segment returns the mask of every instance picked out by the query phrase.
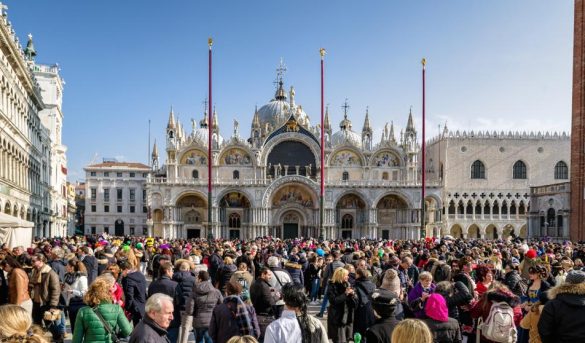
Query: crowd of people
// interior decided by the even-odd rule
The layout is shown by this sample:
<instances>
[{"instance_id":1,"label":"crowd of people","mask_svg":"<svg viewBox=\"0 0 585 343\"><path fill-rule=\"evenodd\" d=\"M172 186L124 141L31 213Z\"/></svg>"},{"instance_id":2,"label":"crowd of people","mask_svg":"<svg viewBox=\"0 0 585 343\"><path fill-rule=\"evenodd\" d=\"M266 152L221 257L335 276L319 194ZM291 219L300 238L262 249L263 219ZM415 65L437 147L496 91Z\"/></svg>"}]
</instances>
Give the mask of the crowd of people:
<instances>
[{"instance_id":1,"label":"crowd of people","mask_svg":"<svg viewBox=\"0 0 585 343\"><path fill-rule=\"evenodd\" d=\"M302 343L391 342L577 342L585 338L585 244L570 242L508 240L469 240L445 238L398 241L361 239L320 241L313 239L282 240L266 237L248 241L216 239L168 240L149 237L112 237L104 235L55 239L37 239L30 247L0 248L0 326L0 342L45 342L50 333L53 342L63 342L66 336L66 318L70 324L73 342L186 342L192 331L197 342L211 343L296 342ZM308 313L308 305L321 309L315 316Z\"/></svg>"}]
</instances>

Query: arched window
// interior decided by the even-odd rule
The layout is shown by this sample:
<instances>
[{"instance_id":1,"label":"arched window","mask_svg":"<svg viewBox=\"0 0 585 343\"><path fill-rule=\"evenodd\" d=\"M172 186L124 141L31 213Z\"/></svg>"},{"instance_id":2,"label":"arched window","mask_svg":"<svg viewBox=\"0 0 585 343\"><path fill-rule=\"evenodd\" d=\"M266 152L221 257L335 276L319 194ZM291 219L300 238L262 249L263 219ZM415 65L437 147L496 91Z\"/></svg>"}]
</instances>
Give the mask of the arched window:
<instances>
[{"instance_id":1,"label":"arched window","mask_svg":"<svg viewBox=\"0 0 585 343\"><path fill-rule=\"evenodd\" d=\"M471 179L485 179L485 168L484 164L481 161L477 160L472 164L471 169Z\"/></svg>"},{"instance_id":2,"label":"arched window","mask_svg":"<svg viewBox=\"0 0 585 343\"><path fill-rule=\"evenodd\" d=\"M237 213L231 213L229 217L229 222L228 224L229 228L240 228L241 226L241 222L240 215Z\"/></svg>"},{"instance_id":3,"label":"arched window","mask_svg":"<svg viewBox=\"0 0 585 343\"><path fill-rule=\"evenodd\" d=\"M568 179L568 169L567 165L564 161L560 161L556 164L555 169L554 178L557 179Z\"/></svg>"},{"instance_id":4,"label":"arched window","mask_svg":"<svg viewBox=\"0 0 585 343\"><path fill-rule=\"evenodd\" d=\"M236 180L240 178L240 174L238 170L234 170L233 173L233 179Z\"/></svg>"},{"instance_id":5,"label":"arched window","mask_svg":"<svg viewBox=\"0 0 585 343\"><path fill-rule=\"evenodd\" d=\"M527 177L526 166L524 162L519 160L514 164L513 169L513 179L526 179Z\"/></svg>"},{"instance_id":6,"label":"arched window","mask_svg":"<svg viewBox=\"0 0 585 343\"><path fill-rule=\"evenodd\" d=\"M349 214L345 214L342 219L342 229L352 229L353 227L353 216Z\"/></svg>"},{"instance_id":7,"label":"arched window","mask_svg":"<svg viewBox=\"0 0 585 343\"><path fill-rule=\"evenodd\" d=\"M192 178L194 179L198 179L199 177L199 175L198 170L193 170L192 173Z\"/></svg>"},{"instance_id":8,"label":"arched window","mask_svg":"<svg viewBox=\"0 0 585 343\"><path fill-rule=\"evenodd\" d=\"M349 174L346 170L344 173L343 171L342 180L344 181L348 181L349 179Z\"/></svg>"}]
</instances>

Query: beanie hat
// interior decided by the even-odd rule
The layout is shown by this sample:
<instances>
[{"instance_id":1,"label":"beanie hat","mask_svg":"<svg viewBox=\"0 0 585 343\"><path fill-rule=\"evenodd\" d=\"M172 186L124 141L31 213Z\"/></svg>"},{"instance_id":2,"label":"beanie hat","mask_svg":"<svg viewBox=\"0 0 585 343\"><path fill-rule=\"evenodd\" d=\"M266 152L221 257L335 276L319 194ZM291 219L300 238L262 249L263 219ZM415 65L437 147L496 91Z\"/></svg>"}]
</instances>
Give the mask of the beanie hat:
<instances>
[{"instance_id":1,"label":"beanie hat","mask_svg":"<svg viewBox=\"0 0 585 343\"><path fill-rule=\"evenodd\" d=\"M529 249L525 254L526 257L532 259L536 258L537 256L537 252L533 249Z\"/></svg>"},{"instance_id":2,"label":"beanie hat","mask_svg":"<svg viewBox=\"0 0 585 343\"><path fill-rule=\"evenodd\" d=\"M429 297L426 302L425 309L425 314L430 318L442 322L447 322L449 318L448 315L448 309L445 300L443 296L437 293L432 293Z\"/></svg>"},{"instance_id":3,"label":"beanie hat","mask_svg":"<svg viewBox=\"0 0 585 343\"><path fill-rule=\"evenodd\" d=\"M389 291L394 292L397 294L401 294L400 280L397 271L393 269L388 269L385 273L380 287Z\"/></svg>"},{"instance_id":4,"label":"beanie hat","mask_svg":"<svg viewBox=\"0 0 585 343\"><path fill-rule=\"evenodd\" d=\"M567 275L565 281L566 283L573 284L579 284L585 282L585 272L584 272L580 270L571 270Z\"/></svg>"}]
</instances>

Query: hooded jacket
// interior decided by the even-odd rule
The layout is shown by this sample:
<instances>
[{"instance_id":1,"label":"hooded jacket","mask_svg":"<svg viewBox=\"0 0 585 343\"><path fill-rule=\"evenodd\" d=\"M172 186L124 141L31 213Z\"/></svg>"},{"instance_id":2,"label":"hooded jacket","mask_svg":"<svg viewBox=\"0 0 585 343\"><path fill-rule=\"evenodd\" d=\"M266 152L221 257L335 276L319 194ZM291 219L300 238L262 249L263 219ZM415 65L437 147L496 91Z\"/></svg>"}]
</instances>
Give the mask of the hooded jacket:
<instances>
[{"instance_id":1,"label":"hooded jacket","mask_svg":"<svg viewBox=\"0 0 585 343\"><path fill-rule=\"evenodd\" d=\"M426 302L425 309L425 313L428 318L424 320L433 335L433 342L461 342L462 340L461 332L458 321L456 319L448 317L448 313L447 304L443 296L437 293L435 293L430 295Z\"/></svg>"},{"instance_id":2,"label":"hooded jacket","mask_svg":"<svg viewBox=\"0 0 585 343\"><path fill-rule=\"evenodd\" d=\"M214 288L210 281L201 281L203 282L196 283L194 287L191 296L186 303L185 313L193 316L193 328L208 328L210 324L212 313L215 306L223 302L223 298L219 290Z\"/></svg>"},{"instance_id":3,"label":"hooded jacket","mask_svg":"<svg viewBox=\"0 0 585 343\"><path fill-rule=\"evenodd\" d=\"M548 296L550 300L544 307L538 325L538 329L543 343L552 342L576 342L581 341L585 335L585 283L571 284L566 282L549 290Z\"/></svg>"},{"instance_id":4,"label":"hooded jacket","mask_svg":"<svg viewBox=\"0 0 585 343\"><path fill-rule=\"evenodd\" d=\"M132 318L143 318L145 313L146 293L146 280L143 274L139 272L132 272L127 274L127 276L123 278L122 283L126 303L125 304L125 309L132 314Z\"/></svg>"}]
</instances>

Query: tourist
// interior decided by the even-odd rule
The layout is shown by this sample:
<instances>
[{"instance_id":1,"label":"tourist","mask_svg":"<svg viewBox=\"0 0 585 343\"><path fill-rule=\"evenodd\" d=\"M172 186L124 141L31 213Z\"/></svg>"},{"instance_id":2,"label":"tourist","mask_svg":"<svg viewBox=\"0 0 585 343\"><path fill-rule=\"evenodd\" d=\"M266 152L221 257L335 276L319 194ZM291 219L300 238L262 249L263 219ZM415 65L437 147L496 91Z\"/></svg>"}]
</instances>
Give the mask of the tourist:
<instances>
[{"instance_id":1,"label":"tourist","mask_svg":"<svg viewBox=\"0 0 585 343\"><path fill-rule=\"evenodd\" d=\"M328 311L327 326L327 333L334 343L345 343L352 339L353 335L353 329L354 311L357 305L358 300L354 289L350 287L348 280L349 278L349 272L344 268L339 268L335 270L328 286L327 296L330 302Z\"/></svg>"},{"instance_id":2,"label":"tourist","mask_svg":"<svg viewBox=\"0 0 585 343\"><path fill-rule=\"evenodd\" d=\"M483 265L479 265L476 270L476 274L477 282L475 290L479 296L480 296L492 288L494 280L494 276L492 270L487 267L489 266Z\"/></svg>"},{"instance_id":3,"label":"tourist","mask_svg":"<svg viewBox=\"0 0 585 343\"><path fill-rule=\"evenodd\" d=\"M211 337L209 335L209 327L214 307L223 302L223 297L219 291L213 287L208 271L200 271L197 276L197 280L192 291L191 296L186 303L185 314L193 317L193 321L192 325L194 330L196 343L212 343Z\"/></svg>"},{"instance_id":4,"label":"tourist","mask_svg":"<svg viewBox=\"0 0 585 343\"><path fill-rule=\"evenodd\" d=\"M175 309L173 321L169 328L169 338L172 342L174 337L179 337L182 342L186 343L189 333L192 329L192 316L184 315L186 308L186 304L191 295L196 282L195 278L190 271L190 263L186 260L178 260L176 263L178 270L173 275L173 280L177 283L174 300L174 307ZM175 341L179 341L179 339L175 339Z\"/></svg>"},{"instance_id":5,"label":"tourist","mask_svg":"<svg viewBox=\"0 0 585 343\"><path fill-rule=\"evenodd\" d=\"M160 265L158 278L149 285L147 299L151 296L156 293L162 293L174 298L177 285L177 282L172 280L173 274L173 265L167 261L163 261Z\"/></svg>"},{"instance_id":6,"label":"tourist","mask_svg":"<svg viewBox=\"0 0 585 343\"><path fill-rule=\"evenodd\" d=\"M151 296L146 302L145 307L145 315L135 327L129 340L129 343L168 343L167 330L173 318L173 314L174 310L173 305L173 299L166 294L156 293Z\"/></svg>"},{"instance_id":7,"label":"tourist","mask_svg":"<svg viewBox=\"0 0 585 343\"><path fill-rule=\"evenodd\" d=\"M538 323L540 319L544 306L548 301L548 293L540 293L539 296L539 301L533 304L532 306L524 316L520 323L520 327L525 330L529 330L529 343L542 343L538 329Z\"/></svg>"},{"instance_id":8,"label":"tourist","mask_svg":"<svg viewBox=\"0 0 585 343\"><path fill-rule=\"evenodd\" d=\"M273 322L267 327L264 339L264 343L294 342L305 343L329 343L329 339L326 330L321 321L307 313L307 305L308 301L303 285L296 283L289 283L283 286L282 291L283 299L285 303L285 309L279 319Z\"/></svg>"},{"instance_id":9,"label":"tourist","mask_svg":"<svg viewBox=\"0 0 585 343\"><path fill-rule=\"evenodd\" d=\"M209 335L214 343L225 343L230 338L237 335L250 335L257 338L261 335L255 311L253 306L243 302L239 295L242 290L242 286L236 282L228 282L226 289L227 296L223 299L223 303L216 306L213 311L209 329Z\"/></svg>"},{"instance_id":10,"label":"tourist","mask_svg":"<svg viewBox=\"0 0 585 343\"><path fill-rule=\"evenodd\" d=\"M580 342L585 336L585 272L578 270L573 270L568 273L564 283L549 290L548 294L549 300L542 310L538 326L540 337L543 343L559 343Z\"/></svg>"},{"instance_id":11,"label":"tourist","mask_svg":"<svg viewBox=\"0 0 585 343\"><path fill-rule=\"evenodd\" d=\"M516 295L520 297L524 296L527 288L520 276L518 268L518 261L514 258L509 260L508 260L503 263L504 267L504 278L503 283Z\"/></svg>"},{"instance_id":12,"label":"tourist","mask_svg":"<svg viewBox=\"0 0 585 343\"><path fill-rule=\"evenodd\" d=\"M42 325L45 312L49 311L55 313L58 319L46 324L50 328L54 342L63 342L65 334L65 316L61 312L59 305L59 300L61 292L61 287L58 276L46 262L45 254L38 253L32 256L31 260L33 268L33 272L30 281L32 291L31 296L33 303L33 322L38 325Z\"/></svg>"},{"instance_id":13,"label":"tourist","mask_svg":"<svg viewBox=\"0 0 585 343\"><path fill-rule=\"evenodd\" d=\"M432 276L430 272L422 272L419 276L419 281L415 285L408 295L408 303L414 314L416 318L424 318L424 313L425 303L429 296L434 293L435 287Z\"/></svg>"},{"instance_id":14,"label":"tourist","mask_svg":"<svg viewBox=\"0 0 585 343\"><path fill-rule=\"evenodd\" d=\"M236 272L237 268L234 264L232 257L226 256L223 261L223 265L219 270L217 274L216 288L220 290L224 296L226 294L226 287L230 280L232 275Z\"/></svg>"},{"instance_id":15,"label":"tourist","mask_svg":"<svg viewBox=\"0 0 585 343\"><path fill-rule=\"evenodd\" d=\"M110 292L111 284L106 280L102 278L97 278L89 287L89 288L82 298L87 306L80 308L77 315L75 328L73 332L72 343L85 342L99 342L110 343L114 341L110 331L119 338L128 337L133 330L121 307L114 303Z\"/></svg>"},{"instance_id":16,"label":"tourist","mask_svg":"<svg viewBox=\"0 0 585 343\"><path fill-rule=\"evenodd\" d=\"M368 327L375 323L375 316L372 307L370 296L377 287L369 280L369 271L366 269L359 268L356 273L357 277L354 286L357 298L357 305L354 314L353 334L354 334L359 332L363 337Z\"/></svg>"},{"instance_id":17,"label":"tourist","mask_svg":"<svg viewBox=\"0 0 585 343\"><path fill-rule=\"evenodd\" d=\"M0 341L10 343L48 343L43 331L40 327L34 325L30 315L23 307L11 304L10 304L0 306L0 318L3 318L0 322Z\"/></svg>"},{"instance_id":18,"label":"tourist","mask_svg":"<svg viewBox=\"0 0 585 343\"><path fill-rule=\"evenodd\" d=\"M459 309L470 304L473 298L466 286L462 282L458 281L456 282L442 281L436 284L435 292L441 295L445 300L447 305L448 311L448 316L457 320L460 320L459 313L460 313Z\"/></svg>"},{"instance_id":19,"label":"tourist","mask_svg":"<svg viewBox=\"0 0 585 343\"><path fill-rule=\"evenodd\" d=\"M89 285L94 281L98 274L98 264L97 260L93 255L93 251L88 247L83 247L78 250L78 259L85 265L87 273L88 283Z\"/></svg>"},{"instance_id":20,"label":"tourist","mask_svg":"<svg viewBox=\"0 0 585 343\"><path fill-rule=\"evenodd\" d=\"M375 312L377 318L374 324L369 327L363 337L365 337L367 343L383 343L390 342L391 340L392 333L396 325L400 322L395 315L396 306L401 303L396 293L380 288L375 290L374 290L371 296L372 307Z\"/></svg>"},{"instance_id":21,"label":"tourist","mask_svg":"<svg viewBox=\"0 0 585 343\"><path fill-rule=\"evenodd\" d=\"M69 298L67 304L69 320L70 320L71 331L74 332L77 313L84 305L83 297L88 289L88 281L86 269L84 264L76 259L72 259L67 262L63 285L63 290Z\"/></svg>"},{"instance_id":22,"label":"tourist","mask_svg":"<svg viewBox=\"0 0 585 343\"><path fill-rule=\"evenodd\" d=\"M21 267L20 263L12 256L7 256L0 264L0 265L7 274L8 280L8 300L10 304L19 305L23 307L32 317L33 303L29 294L29 278L25 271Z\"/></svg>"},{"instance_id":23,"label":"tourist","mask_svg":"<svg viewBox=\"0 0 585 343\"><path fill-rule=\"evenodd\" d=\"M144 318L146 298L146 280L144 275L135 269L133 267L128 261L121 261L120 266L123 276L122 283L122 287L124 291L125 309L129 314L134 325L137 325L140 320Z\"/></svg>"},{"instance_id":24,"label":"tourist","mask_svg":"<svg viewBox=\"0 0 585 343\"><path fill-rule=\"evenodd\" d=\"M520 302L519 298L504 285L500 283L495 282L491 289L483 294L475 304L470 308L470 313L473 318L481 318L484 323L487 319L493 304L495 303L504 302L512 308L514 317L514 323L517 328L519 326L522 316L522 312L518 302ZM481 336L481 342L490 342L490 341ZM478 331L478 336L482 333Z\"/></svg>"},{"instance_id":25,"label":"tourist","mask_svg":"<svg viewBox=\"0 0 585 343\"><path fill-rule=\"evenodd\" d=\"M392 332L391 340L387 342L398 343L410 343L414 342L421 343L433 343L433 337L431 332L427 325L423 321L416 319L406 319L397 324Z\"/></svg>"},{"instance_id":26,"label":"tourist","mask_svg":"<svg viewBox=\"0 0 585 343\"><path fill-rule=\"evenodd\" d=\"M333 251L328 259L330 262L323 267L321 280L323 291L323 302L322 300L320 311L317 315L317 317L323 317L326 308L328 303L328 295L329 280L333 275L336 269L344 267L344 265L341 259L341 255L339 251Z\"/></svg>"},{"instance_id":27,"label":"tourist","mask_svg":"<svg viewBox=\"0 0 585 343\"><path fill-rule=\"evenodd\" d=\"M305 273L304 280L305 280L306 288L310 293L310 305L317 305L319 304L317 300L318 299L320 280L319 275L319 271L321 267L322 258L320 258L315 255L309 258L309 265Z\"/></svg>"},{"instance_id":28,"label":"tourist","mask_svg":"<svg viewBox=\"0 0 585 343\"><path fill-rule=\"evenodd\" d=\"M425 314L427 318L424 321L430 329L433 336L433 341L436 343L447 343L451 342L456 343L462 342L462 337L458 321L455 319L448 316L448 311L447 304L443 296L437 293L429 295L425 305Z\"/></svg>"},{"instance_id":29,"label":"tourist","mask_svg":"<svg viewBox=\"0 0 585 343\"><path fill-rule=\"evenodd\" d=\"M250 288L254 280L253 276L248 270L249 268L247 262L242 262L238 264L238 269L231 275L230 281L234 281L240 283L243 289L241 296L244 301L249 302L250 300Z\"/></svg>"},{"instance_id":30,"label":"tourist","mask_svg":"<svg viewBox=\"0 0 585 343\"><path fill-rule=\"evenodd\" d=\"M260 271L260 276L251 284L250 293L251 300L256 312L261 333L260 339L262 342L266 328L275 318L274 313L274 308L276 301L280 299L280 293L276 292L275 290L270 284L271 279L273 278L272 273L269 268L262 268Z\"/></svg>"}]
</instances>

